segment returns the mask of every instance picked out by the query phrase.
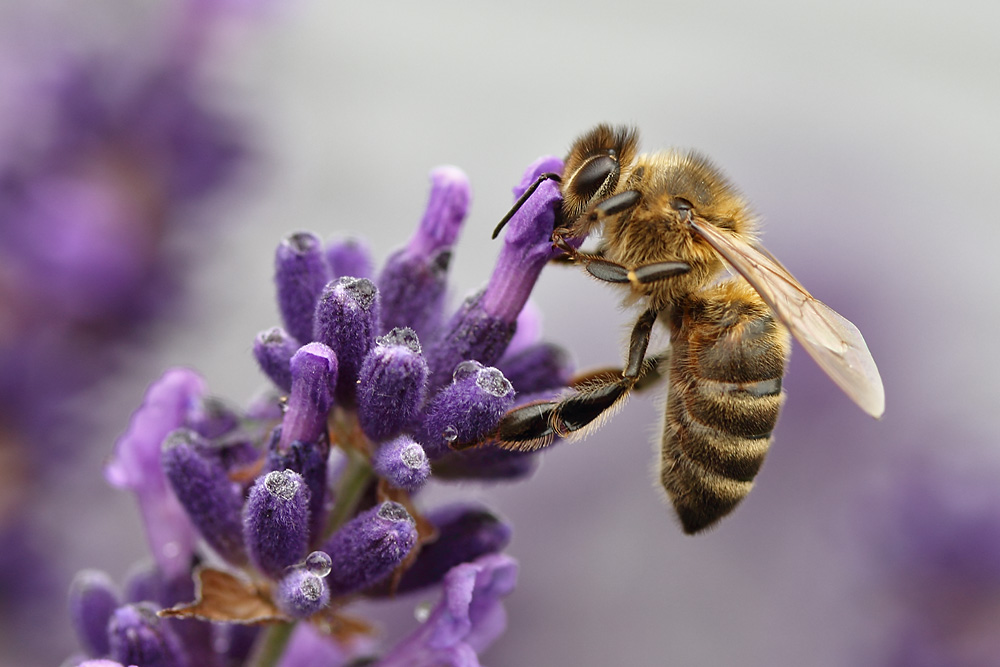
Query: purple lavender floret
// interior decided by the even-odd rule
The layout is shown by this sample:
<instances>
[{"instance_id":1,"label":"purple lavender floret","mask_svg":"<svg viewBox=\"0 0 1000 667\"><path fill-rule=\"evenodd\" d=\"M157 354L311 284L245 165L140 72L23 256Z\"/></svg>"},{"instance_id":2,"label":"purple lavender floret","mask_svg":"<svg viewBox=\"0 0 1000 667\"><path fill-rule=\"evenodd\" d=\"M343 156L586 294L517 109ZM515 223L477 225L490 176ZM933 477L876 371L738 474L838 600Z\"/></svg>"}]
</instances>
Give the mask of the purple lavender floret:
<instances>
[{"instance_id":1,"label":"purple lavender floret","mask_svg":"<svg viewBox=\"0 0 1000 667\"><path fill-rule=\"evenodd\" d=\"M248 561L243 538L243 527L241 514L243 505L243 493L240 487L229 480L226 469L220 463L205 456L200 452L209 447L208 442L195 432L187 429L178 429L170 434L163 443L162 460L163 469L178 499L184 507L189 517L209 545L223 558L232 564L241 565Z\"/></svg>"},{"instance_id":2,"label":"purple lavender floret","mask_svg":"<svg viewBox=\"0 0 1000 667\"><path fill-rule=\"evenodd\" d=\"M372 460L372 465L375 472L379 477L389 482L392 486L410 491L416 491L426 482L431 472L430 462L423 448L408 435L403 435L378 446Z\"/></svg>"},{"instance_id":3,"label":"purple lavender floret","mask_svg":"<svg viewBox=\"0 0 1000 667\"><path fill-rule=\"evenodd\" d=\"M244 512L244 537L251 560L259 570L273 577L280 577L286 569L298 563L305 557L309 542L309 490L301 476L294 471L272 471L259 478L250 491Z\"/></svg>"},{"instance_id":4,"label":"purple lavender floret","mask_svg":"<svg viewBox=\"0 0 1000 667\"><path fill-rule=\"evenodd\" d=\"M375 344L376 335L379 330L380 304L378 290L370 280L344 277L328 284L324 289L316 306L313 339L329 346L336 354L339 364L336 399L346 405L353 405L356 391L356 381L365 357Z\"/></svg>"},{"instance_id":5,"label":"purple lavender floret","mask_svg":"<svg viewBox=\"0 0 1000 667\"><path fill-rule=\"evenodd\" d=\"M431 173L432 188L425 215L407 246L389 256L376 282L382 294L384 331L399 327L408 327L425 337L433 333L439 325L442 317L452 247L467 213L471 194L468 179L462 171L453 167L440 167Z\"/></svg>"},{"instance_id":6,"label":"purple lavender floret","mask_svg":"<svg viewBox=\"0 0 1000 667\"><path fill-rule=\"evenodd\" d=\"M306 232L298 232L285 237L277 250L275 260L275 279L279 309L286 329L291 336L304 344L312 340L313 322L317 300L330 279L330 272L325 258L321 240L313 234Z\"/></svg>"},{"instance_id":7,"label":"purple lavender floret","mask_svg":"<svg viewBox=\"0 0 1000 667\"><path fill-rule=\"evenodd\" d=\"M279 582L275 595L275 603L282 612L293 618L307 618L329 605L330 597L330 592L323 577L303 568L296 568L287 573Z\"/></svg>"},{"instance_id":8,"label":"purple lavender floret","mask_svg":"<svg viewBox=\"0 0 1000 667\"><path fill-rule=\"evenodd\" d=\"M437 459L452 451L451 445L479 442L495 429L504 413L512 406L514 399L514 388L497 368L485 367L477 361L465 361L454 370L454 381L438 393L427 407L415 432L415 439L420 443L431 460Z\"/></svg>"},{"instance_id":9,"label":"purple lavender floret","mask_svg":"<svg viewBox=\"0 0 1000 667\"><path fill-rule=\"evenodd\" d=\"M110 651L110 658L126 665L141 665L145 667L187 667L189 663L179 640L167 624L157 616L155 607L147 603L125 605L117 609L111 617L108 628Z\"/></svg>"},{"instance_id":10,"label":"purple lavender floret","mask_svg":"<svg viewBox=\"0 0 1000 667\"><path fill-rule=\"evenodd\" d=\"M291 359L300 346L299 342L293 338L283 329L279 327L274 327L258 334L254 342L253 353L262 372L278 387L286 392L290 392L292 386Z\"/></svg>"},{"instance_id":11,"label":"purple lavender floret","mask_svg":"<svg viewBox=\"0 0 1000 667\"><path fill-rule=\"evenodd\" d=\"M80 644L89 656L96 657L107 655L110 651L108 635L108 623L113 613L120 603L116 588L108 575L103 572L95 570L83 570L75 576L70 588L69 599L70 618Z\"/></svg>"},{"instance_id":12,"label":"purple lavender floret","mask_svg":"<svg viewBox=\"0 0 1000 667\"><path fill-rule=\"evenodd\" d=\"M422 355L420 344L414 331L408 328L396 328L376 340L376 345L366 357L358 379L358 418L362 431L374 442L384 441L395 436L410 424L425 400L428 371L427 364Z\"/></svg>"},{"instance_id":13,"label":"purple lavender floret","mask_svg":"<svg viewBox=\"0 0 1000 667\"><path fill-rule=\"evenodd\" d=\"M325 432L319 439L312 441L295 440L283 452L276 446L280 438L274 440L275 446L269 449L267 456L266 469L270 471L290 470L300 474L309 491L308 501L310 544L315 544L321 537L320 533L325 517L325 507L328 494L328 462L330 449Z\"/></svg>"},{"instance_id":14,"label":"purple lavender floret","mask_svg":"<svg viewBox=\"0 0 1000 667\"><path fill-rule=\"evenodd\" d=\"M479 667L477 654L485 650L506 628L506 615L501 600L513 590L517 576L517 562L503 554L492 554L454 568L445 577L442 598L418 630L398 645L378 662L380 667L416 667L420 665L453 665L457 667Z\"/></svg>"},{"instance_id":15,"label":"purple lavender floret","mask_svg":"<svg viewBox=\"0 0 1000 667\"><path fill-rule=\"evenodd\" d=\"M360 591L387 577L404 559L416 543L417 533L413 519L402 505L388 501L376 507L362 513L339 529L324 545L323 550L330 555L333 565L327 580L332 596L336 597Z\"/></svg>"},{"instance_id":16,"label":"purple lavender floret","mask_svg":"<svg viewBox=\"0 0 1000 667\"><path fill-rule=\"evenodd\" d=\"M561 389L569 385L574 373L574 367L565 349L558 345L546 342L541 342L529 346L512 354L506 354L496 365L517 389L519 395Z\"/></svg>"},{"instance_id":17,"label":"purple lavender floret","mask_svg":"<svg viewBox=\"0 0 1000 667\"><path fill-rule=\"evenodd\" d=\"M370 250L364 240L354 237L344 239L334 239L328 241L325 250L326 261L330 269L331 279L335 280L342 277L373 278L373 263Z\"/></svg>"},{"instance_id":18,"label":"purple lavender floret","mask_svg":"<svg viewBox=\"0 0 1000 667\"><path fill-rule=\"evenodd\" d=\"M338 383L339 363L334 351L322 343L309 343L297 351L291 360L292 389L286 407L278 449L285 450L292 441L316 442L326 434L326 420L333 403L333 393Z\"/></svg>"}]
</instances>

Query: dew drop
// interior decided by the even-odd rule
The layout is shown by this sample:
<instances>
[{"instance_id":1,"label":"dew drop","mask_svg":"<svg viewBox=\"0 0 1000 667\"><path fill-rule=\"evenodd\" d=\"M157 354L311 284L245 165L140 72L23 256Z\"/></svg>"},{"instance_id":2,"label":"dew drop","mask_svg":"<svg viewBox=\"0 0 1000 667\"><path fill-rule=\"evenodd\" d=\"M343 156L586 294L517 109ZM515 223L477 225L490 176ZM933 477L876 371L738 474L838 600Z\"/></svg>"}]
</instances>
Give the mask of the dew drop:
<instances>
[{"instance_id":1,"label":"dew drop","mask_svg":"<svg viewBox=\"0 0 1000 667\"><path fill-rule=\"evenodd\" d=\"M323 584L321 579L316 576L305 576L299 584L299 588L301 595L309 601L314 602L320 598L323 592Z\"/></svg>"},{"instance_id":2,"label":"dew drop","mask_svg":"<svg viewBox=\"0 0 1000 667\"><path fill-rule=\"evenodd\" d=\"M274 471L267 474L264 481L265 489L273 496L278 497L284 500L291 500L295 495L299 488L299 483L295 478L296 476L292 471L286 470L284 471Z\"/></svg>"},{"instance_id":3,"label":"dew drop","mask_svg":"<svg viewBox=\"0 0 1000 667\"><path fill-rule=\"evenodd\" d=\"M483 368L479 373L476 379L476 384L484 391L496 397L504 397L514 389L511 384L498 369L490 367L491 368Z\"/></svg>"},{"instance_id":4,"label":"dew drop","mask_svg":"<svg viewBox=\"0 0 1000 667\"><path fill-rule=\"evenodd\" d=\"M451 443L457 440L458 436L458 431L456 427L452 425L449 425L444 427L442 431L442 437L446 442Z\"/></svg>"},{"instance_id":5,"label":"dew drop","mask_svg":"<svg viewBox=\"0 0 1000 667\"><path fill-rule=\"evenodd\" d=\"M482 364L474 360L468 360L460 363L456 366L453 372L453 382L459 382L477 373L483 368Z\"/></svg>"},{"instance_id":6,"label":"dew drop","mask_svg":"<svg viewBox=\"0 0 1000 667\"><path fill-rule=\"evenodd\" d=\"M314 551L307 556L304 562L305 569L311 573L319 577L324 577L328 575L332 568L332 559L326 552L320 551Z\"/></svg>"},{"instance_id":7,"label":"dew drop","mask_svg":"<svg viewBox=\"0 0 1000 667\"><path fill-rule=\"evenodd\" d=\"M411 329L407 327L397 327L385 335L377 338L376 343L383 346L402 346L417 354L421 354L421 348L417 334Z\"/></svg>"},{"instance_id":8,"label":"dew drop","mask_svg":"<svg viewBox=\"0 0 1000 667\"><path fill-rule=\"evenodd\" d=\"M407 520L412 521L412 518L403 505L392 501L385 501L380 507L377 514L381 519L392 521L398 521Z\"/></svg>"},{"instance_id":9,"label":"dew drop","mask_svg":"<svg viewBox=\"0 0 1000 667\"><path fill-rule=\"evenodd\" d=\"M419 444L414 442L403 448L400 455L402 461L409 469L418 469L425 465L427 461L427 457L425 451Z\"/></svg>"},{"instance_id":10,"label":"dew drop","mask_svg":"<svg viewBox=\"0 0 1000 667\"><path fill-rule=\"evenodd\" d=\"M354 299L363 310L368 310L374 301L377 294L377 289L373 282L365 278L345 277L339 279L339 284L344 290L349 295Z\"/></svg>"}]
</instances>

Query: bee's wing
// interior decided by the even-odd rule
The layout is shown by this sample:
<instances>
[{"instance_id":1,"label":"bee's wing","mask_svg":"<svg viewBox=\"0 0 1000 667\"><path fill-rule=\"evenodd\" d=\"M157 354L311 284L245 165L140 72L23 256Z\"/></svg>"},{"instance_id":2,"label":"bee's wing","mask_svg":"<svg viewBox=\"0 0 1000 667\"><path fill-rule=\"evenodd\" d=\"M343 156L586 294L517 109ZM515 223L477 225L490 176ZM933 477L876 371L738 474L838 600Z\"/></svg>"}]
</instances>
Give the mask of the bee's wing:
<instances>
[{"instance_id":1,"label":"bee's wing","mask_svg":"<svg viewBox=\"0 0 1000 667\"><path fill-rule=\"evenodd\" d=\"M756 248L743 241L708 224L692 220L690 225L703 238L755 289L815 361L844 392L867 413L877 418L884 413L884 389L880 375L861 333L852 323L815 298L775 259L765 250Z\"/></svg>"}]
</instances>

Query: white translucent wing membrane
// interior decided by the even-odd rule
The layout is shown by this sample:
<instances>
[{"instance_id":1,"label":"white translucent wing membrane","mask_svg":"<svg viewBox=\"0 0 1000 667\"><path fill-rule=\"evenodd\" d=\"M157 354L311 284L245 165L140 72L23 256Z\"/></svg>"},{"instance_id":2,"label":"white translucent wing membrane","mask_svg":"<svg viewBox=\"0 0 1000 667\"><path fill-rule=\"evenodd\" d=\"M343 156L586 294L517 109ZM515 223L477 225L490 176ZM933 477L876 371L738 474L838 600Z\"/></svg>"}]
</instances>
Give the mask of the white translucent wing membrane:
<instances>
[{"instance_id":1,"label":"white translucent wing membrane","mask_svg":"<svg viewBox=\"0 0 1000 667\"><path fill-rule=\"evenodd\" d=\"M815 298L775 259L768 253L708 224L691 219L691 227L703 238L753 287L814 360L847 395L868 414L878 418L884 413L885 403L883 384L879 372L862 335L855 325Z\"/></svg>"}]
</instances>

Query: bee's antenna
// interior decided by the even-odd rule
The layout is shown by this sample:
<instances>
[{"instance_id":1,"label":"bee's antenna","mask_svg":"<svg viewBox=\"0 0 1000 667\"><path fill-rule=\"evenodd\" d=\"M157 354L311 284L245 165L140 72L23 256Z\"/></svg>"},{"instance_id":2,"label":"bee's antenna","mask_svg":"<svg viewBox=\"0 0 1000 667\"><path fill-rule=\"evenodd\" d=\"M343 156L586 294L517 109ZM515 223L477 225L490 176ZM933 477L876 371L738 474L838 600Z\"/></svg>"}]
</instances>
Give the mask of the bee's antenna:
<instances>
[{"instance_id":1,"label":"bee's antenna","mask_svg":"<svg viewBox=\"0 0 1000 667\"><path fill-rule=\"evenodd\" d=\"M496 239L499 234L513 216L541 184L547 180L554 180L561 183L561 175L553 172L546 172L539 175L537 178L519 198L508 212L498 224L494 230L491 238Z\"/></svg>"}]
</instances>

